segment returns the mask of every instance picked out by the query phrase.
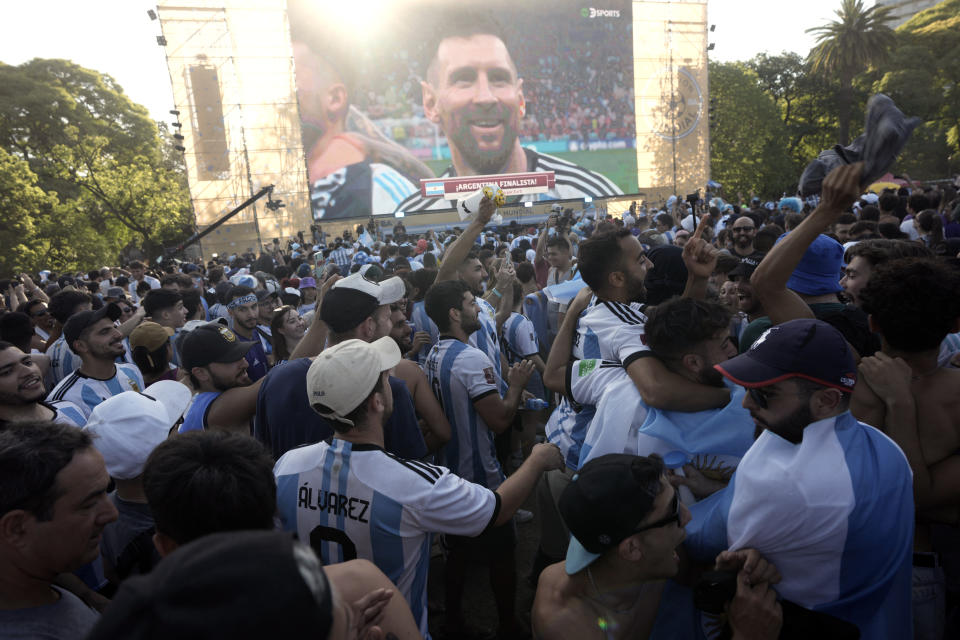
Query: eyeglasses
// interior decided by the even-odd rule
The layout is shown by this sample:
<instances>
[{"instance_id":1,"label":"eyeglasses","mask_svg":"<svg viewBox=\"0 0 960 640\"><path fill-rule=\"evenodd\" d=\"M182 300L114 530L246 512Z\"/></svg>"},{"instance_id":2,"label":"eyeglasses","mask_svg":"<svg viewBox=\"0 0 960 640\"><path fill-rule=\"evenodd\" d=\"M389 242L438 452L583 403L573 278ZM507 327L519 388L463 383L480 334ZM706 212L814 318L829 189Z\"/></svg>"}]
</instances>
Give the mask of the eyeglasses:
<instances>
[{"instance_id":1,"label":"eyeglasses","mask_svg":"<svg viewBox=\"0 0 960 640\"><path fill-rule=\"evenodd\" d=\"M46 315L50 312L45 308L41 310L30 314L33 317L41 317Z\"/></svg>"},{"instance_id":2,"label":"eyeglasses","mask_svg":"<svg viewBox=\"0 0 960 640\"><path fill-rule=\"evenodd\" d=\"M678 493L675 489L671 505L671 515L667 516L647 525L634 529L634 534L657 528L667 526L675 522L680 526L681 520L680 505Z\"/></svg>"}]
</instances>

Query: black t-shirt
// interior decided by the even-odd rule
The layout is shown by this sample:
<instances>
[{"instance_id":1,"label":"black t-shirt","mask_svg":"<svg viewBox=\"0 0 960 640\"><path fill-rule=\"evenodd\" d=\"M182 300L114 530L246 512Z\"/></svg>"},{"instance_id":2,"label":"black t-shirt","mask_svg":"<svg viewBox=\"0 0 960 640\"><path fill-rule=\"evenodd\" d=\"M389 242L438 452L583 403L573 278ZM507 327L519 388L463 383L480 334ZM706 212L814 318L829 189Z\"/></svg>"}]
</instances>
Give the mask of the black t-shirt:
<instances>
[{"instance_id":1,"label":"black t-shirt","mask_svg":"<svg viewBox=\"0 0 960 640\"><path fill-rule=\"evenodd\" d=\"M317 414L309 405L306 387L306 374L312 361L308 357L286 362L271 369L263 381L258 394L254 432L255 437L271 451L275 459L279 459L283 454L293 448L326 440L332 436L334 431L330 421ZM391 376L389 380L394 402L393 412L384 428L385 450L403 458L420 459L428 453L420 430L411 395L404 381Z\"/></svg>"}]
</instances>

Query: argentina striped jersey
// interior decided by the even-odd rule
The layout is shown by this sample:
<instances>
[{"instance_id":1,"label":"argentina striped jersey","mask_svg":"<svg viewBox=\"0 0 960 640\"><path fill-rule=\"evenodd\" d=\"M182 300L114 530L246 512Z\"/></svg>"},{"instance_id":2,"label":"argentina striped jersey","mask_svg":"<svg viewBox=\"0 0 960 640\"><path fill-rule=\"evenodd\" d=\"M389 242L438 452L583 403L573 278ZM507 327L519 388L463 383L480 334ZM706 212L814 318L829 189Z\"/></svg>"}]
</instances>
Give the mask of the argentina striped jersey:
<instances>
[{"instance_id":1,"label":"argentina striped jersey","mask_svg":"<svg viewBox=\"0 0 960 640\"><path fill-rule=\"evenodd\" d=\"M452 427L450 440L442 450L444 464L453 472L470 481L492 489L496 488L505 480L494 449L494 436L474 407L474 402L498 391L493 365L483 352L456 339L445 338L440 340L430 351L425 368L425 372L432 389Z\"/></svg>"},{"instance_id":2,"label":"argentina striped jersey","mask_svg":"<svg viewBox=\"0 0 960 640\"><path fill-rule=\"evenodd\" d=\"M297 533L300 540L310 545L326 565L359 558L371 561L392 580L409 604L422 634L429 639L427 623L427 583L432 533L447 533L464 536L477 536L496 520L499 510L499 497L496 493L466 481L441 467L392 455L373 444L353 444L335 437L329 445L323 442L291 450L282 456L275 466L278 509L283 530Z\"/></svg>"},{"instance_id":3,"label":"argentina striped jersey","mask_svg":"<svg viewBox=\"0 0 960 640\"><path fill-rule=\"evenodd\" d=\"M594 297L590 306L580 315L572 349L572 357L579 360L590 359L621 362L624 369L637 358L652 354L645 343L643 328L647 320L641 304L606 301ZM553 413L545 426L547 440L557 445L564 455L567 466L574 470L579 468L582 447L596 407L588 404L581 405L564 398Z\"/></svg>"},{"instance_id":4,"label":"argentina striped jersey","mask_svg":"<svg viewBox=\"0 0 960 640\"><path fill-rule=\"evenodd\" d=\"M431 343L423 347L418 354L418 363L423 366L431 348L439 341L439 331L435 323L430 319L425 310L425 301L421 300L414 303L410 318L413 325L414 332L429 332L431 339Z\"/></svg>"},{"instance_id":5,"label":"argentina striped jersey","mask_svg":"<svg viewBox=\"0 0 960 640\"><path fill-rule=\"evenodd\" d=\"M76 405L87 419L95 406L107 399L128 390L140 392L145 388L141 372L135 365L127 364L116 364L114 377L103 380L90 377L77 370L62 380L50 393L47 398L48 402L65 400Z\"/></svg>"},{"instance_id":6,"label":"argentina striped jersey","mask_svg":"<svg viewBox=\"0 0 960 640\"><path fill-rule=\"evenodd\" d=\"M490 303L479 297L474 297L478 307L478 317L481 327L469 336L469 344L483 352L493 364L498 388L502 394L506 394L507 386L502 376L501 350L496 320L496 311Z\"/></svg>"}]
</instances>

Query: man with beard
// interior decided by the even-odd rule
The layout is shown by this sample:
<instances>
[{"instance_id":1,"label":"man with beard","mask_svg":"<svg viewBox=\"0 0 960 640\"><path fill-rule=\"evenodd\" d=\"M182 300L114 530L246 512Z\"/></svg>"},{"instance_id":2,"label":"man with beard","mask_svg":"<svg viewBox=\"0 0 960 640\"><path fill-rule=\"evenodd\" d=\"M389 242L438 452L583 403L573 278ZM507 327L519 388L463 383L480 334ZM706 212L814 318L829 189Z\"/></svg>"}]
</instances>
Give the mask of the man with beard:
<instances>
[{"instance_id":1,"label":"man with beard","mask_svg":"<svg viewBox=\"0 0 960 640\"><path fill-rule=\"evenodd\" d=\"M754 244L754 240L756 232L756 226L752 218L747 216L742 216L733 223L730 231L733 239L733 252L736 257L755 267L759 264L763 256L761 252L756 251Z\"/></svg>"},{"instance_id":2,"label":"man with beard","mask_svg":"<svg viewBox=\"0 0 960 640\"><path fill-rule=\"evenodd\" d=\"M248 364L247 371L250 381L255 382L266 376L268 368L268 360L257 329L259 318L259 302L254 290L245 286L234 286L227 295L227 307L233 326L233 331L239 341L252 344L246 352L245 358Z\"/></svg>"},{"instance_id":3,"label":"man with beard","mask_svg":"<svg viewBox=\"0 0 960 640\"><path fill-rule=\"evenodd\" d=\"M34 421L50 421L82 427L87 420L80 408L68 401L57 401L47 402L43 400L46 395L41 372L32 355L25 353L15 346L7 342L0 341L0 430L10 423Z\"/></svg>"},{"instance_id":4,"label":"man with beard","mask_svg":"<svg viewBox=\"0 0 960 640\"><path fill-rule=\"evenodd\" d=\"M743 261L738 264L734 269L729 272L728 276L734 287L738 310L742 315L743 321L738 325L736 336L738 340L749 323L766 315L763 306L758 297L754 295L752 286L749 279L758 265Z\"/></svg>"},{"instance_id":5,"label":"man with beard","mask_svg":"<svg viewBox=\"0 0 960 640\"><path fill-rule=\"evenodd\" d=\"M880 431L857 421L847 410L858 370L852 349L837 328L817 319L798 319L779 324L766 331L747 352L716 366L717 371L747 390L742 403L755 422L757 438L739 464L727 487L692 506L686 549L694 561L708 561L725 549L755 548L778 568L783 577L776 590L783 599L856 624L863 638L911 638L911 571L914 505L910 465L900 448Z\"/></svg>"},{"instance_id":6,"label":"man with beard","mask_svg":"<svg viewBox=\"0 0 960 640\"><path fill-rule=\"evenodd\" d=\"M458 238L451 243L446 252L436 278L435 283L456 279L464 283L475 298L479 311L479 326L469 337L469 344L485 353L493 365L495 376L502 393L507 388L501 377L506 364L500 348L499 329L512 312L513 287L517 286L512 263L509 259L504 261L503 266L497 274L495 286L490 287L484 298L483 282L488 275L473 248L475 241L496 210L495 204L485 196L481 201L477 215Z\"/></svg>"},{"instance_id":7,"label":"man with beard","mask_svg":"<svg viewBox=\"0 0 960 640\"><path fill-rule=\"evenodd\" d=\"M123 336L115 324L123 313L117 304L110 303L95 311L83 311L70 317L63 329L65 344L82 359L80 367L62 380L50 393L48 401L66 400L78 406L85 417L89 417L93 408L108 398L128 390L140 392L145 387L141 371L134 365L125 363L117 364L116 359L125 353Z\"/></svg>"},{"instance_id":8,"label":"man with beard","mask_svg":"<svg viewBox=\"0 0 960 640\"><path fill-rule=\"evenodd\" d=\"M502 398L493 364L484 352L469 345L469 336L480 328L479 309L470 288L461 280L435 283L428 291L425 300L426 312L439 328L440 340L430 350L425 366L428 379L452 427L452 438L443 451L443 460L453 473L487 488L496 489L504 483L504 474L495 454L494 435L506 432L512 424L525 387L533 371L533 364L525 359L511 368L508 375L508 390ZM515 612L515 572L514 549L517 538L512 520L488 531L475 539L447 536L449 555L447 560L446 607L448 637L461 637L464 623L461 604L468 558L480 555L489 563L491 580L499 616L501 638L517 631Z\"/></svg>"},{"instance_id":9,"label":"man with beard","mask_svg":"<svg viewBox=\"0 0 960 640\"><path fill-rule=\"evenodd\" d=\"M431 391L429 382L420 366L414 361L404 358L394 368L393 375L404 381L413 399L415 409L418 415L426 425L430 425L429 429L421 427L427 448L433 453L450 440L450 425L437 399ZM412 331L404 313L406 299L390 305L392 327L389 334L403 354L411 352L413 345L410 339Z\"/></svg>"},{"instance_id":10,"label":"man with beard","mask_svg":"<svg viewBox=\"0 0 960 640\"><path fill-rule=\"evenodd\" d=\"M440 177L487 175L511 173L553 171L556 178L556 186L545 194L522 195L521 201L609 196L622 194L621 189L604 176L562 159L522 147L518 135L520 121L526 112L523 84L499 29L490 20L478 15L445 16L438 39L428 50L431 56L425 80L421 81L424 115L442 129L448 141L452 164ZM403 211L448 208L451 204L440 198L425 198L418 192L402 202L396 210Z\"/></svg>"},{"instance_id":11,"label":"man with beard","mask_svg":"<svg viewBox=\"0 0 960 640\"><path fill-rule=\"evenodd\" d=\"M73 571L98 559L101 534L106 526L117 519L118 514L107 494L110 482L102 456L93 446L90 435L83 430L51 422L31 422L9 426L0 432L0 593L0 636L7 638L39 638L66 639L83 638L96 622L99 615L75 595L53 584L58 575Z\"/></svg>"},{"instance_id":12,"label":"man with beard","mask_svg":"<svg viewBox=\"0 0 960 640\"><path fill-rule=\"evenodd\" d=\"M552 350L545 375L547 385L578 404L597 407L580 454L579 464L608 453L655 454L664 456L672 452L682 452L697 477L704 470L714 479L726 479L752 443L753 429L746 411L741 408L742 390L731 384L731 401L723 408L694 412L664 411L646 405L625 369L618 362L596 359L566 361L559 356L570 343L574 322L565 319L555 340L556 352ZM719 303L676 297L657 306L645 326L645 339L655 357L673 374L689 382L719 389L724 389L724 378L712 367L737 354L729 335L729 312ZM570 305L567 318L574 318L590 298L586 289ZM702 498L699 485L693 495ZM685 502L692 502L690 495L684 495Z\"/></svg>"},{"instance_id":13,"label":"man with beard","mask_svg":"<svg viewBox=\"0 0 960 640\"><path fill-rule=\"evenodd\" d=\"M539 445L522 468L495 489L472 483L443 468L384 452L384 426L393 408L389 371L401 361L400 351L390 336L370 343L355 339L344 341L322 352L307 371L307 391L312 408L335 424L335 432L331 443L322 442L290 451L277 462L274 472L277 477L277 505L284 531L297 532L301 540L308 541L326 565L359 558L370 560L394 582L409 604L423 636L428 636L427 584L432 532L472 537L508 524L543 472L562 464L555 446Z\"/></svg>"},{"instance_id":14,"label":"man with beard","mask_svg":"<svg viewBox=\"0 0 960 640\"><path fill-rule=\"evenodd\" d=\"M219 429L249 434L251 419L255 413L257 397L261 382L252 383L247 373L248 365L245 355L257 343L240 341L234 332L218 322L211 322L194 329L187 334L181 345L183 368L188 374L196 395L179 429L180 433L196 430Z\"/></svg>"}]
</instances>

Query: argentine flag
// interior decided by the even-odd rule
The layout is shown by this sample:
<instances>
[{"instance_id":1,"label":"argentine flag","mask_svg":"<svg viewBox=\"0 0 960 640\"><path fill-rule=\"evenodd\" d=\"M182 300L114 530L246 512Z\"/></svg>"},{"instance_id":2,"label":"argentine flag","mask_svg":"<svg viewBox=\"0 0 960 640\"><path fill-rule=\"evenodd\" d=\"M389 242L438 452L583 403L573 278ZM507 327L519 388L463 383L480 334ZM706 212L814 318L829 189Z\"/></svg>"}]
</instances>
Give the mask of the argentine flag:
<instances>
[{"instance_id":1,"label":"argentine flag","mask_svg":"<svg viewBox=\"0 0 960 640\"><path fill-rule=\"evenodd\" d=\"M681 455L705 475L715 480L727 481L752 443L755 427L748 411L742 407L744 388L725 381L731 392L731 401L724 408L695 412L666 411L646 406L632 381L624 371L621 380L609 386L601 397L581 451L580 465L593 458L610 453L631 453L644 456L654 453L666 458L668 454Z\"/></svg>"},{"instance_id":2,"label":"argentine flag","mask_svg":"<svg viewBox=\"0 0 960 640\"><path fill-rule=\"evenodd\" d=\"M687 526L686 552L696 561L710 562L724 549L755 548L778 568L784 579L775 588L782 598L811 609L821 611L858 625L863 639L911 638L911 576L914 508L911 470L900 448L879 430L859 422L848 412L807 425L801 443L795 444L765 430L743 457L727 488L689 507L693 518Z\"/></svg>"}]
</instances>

